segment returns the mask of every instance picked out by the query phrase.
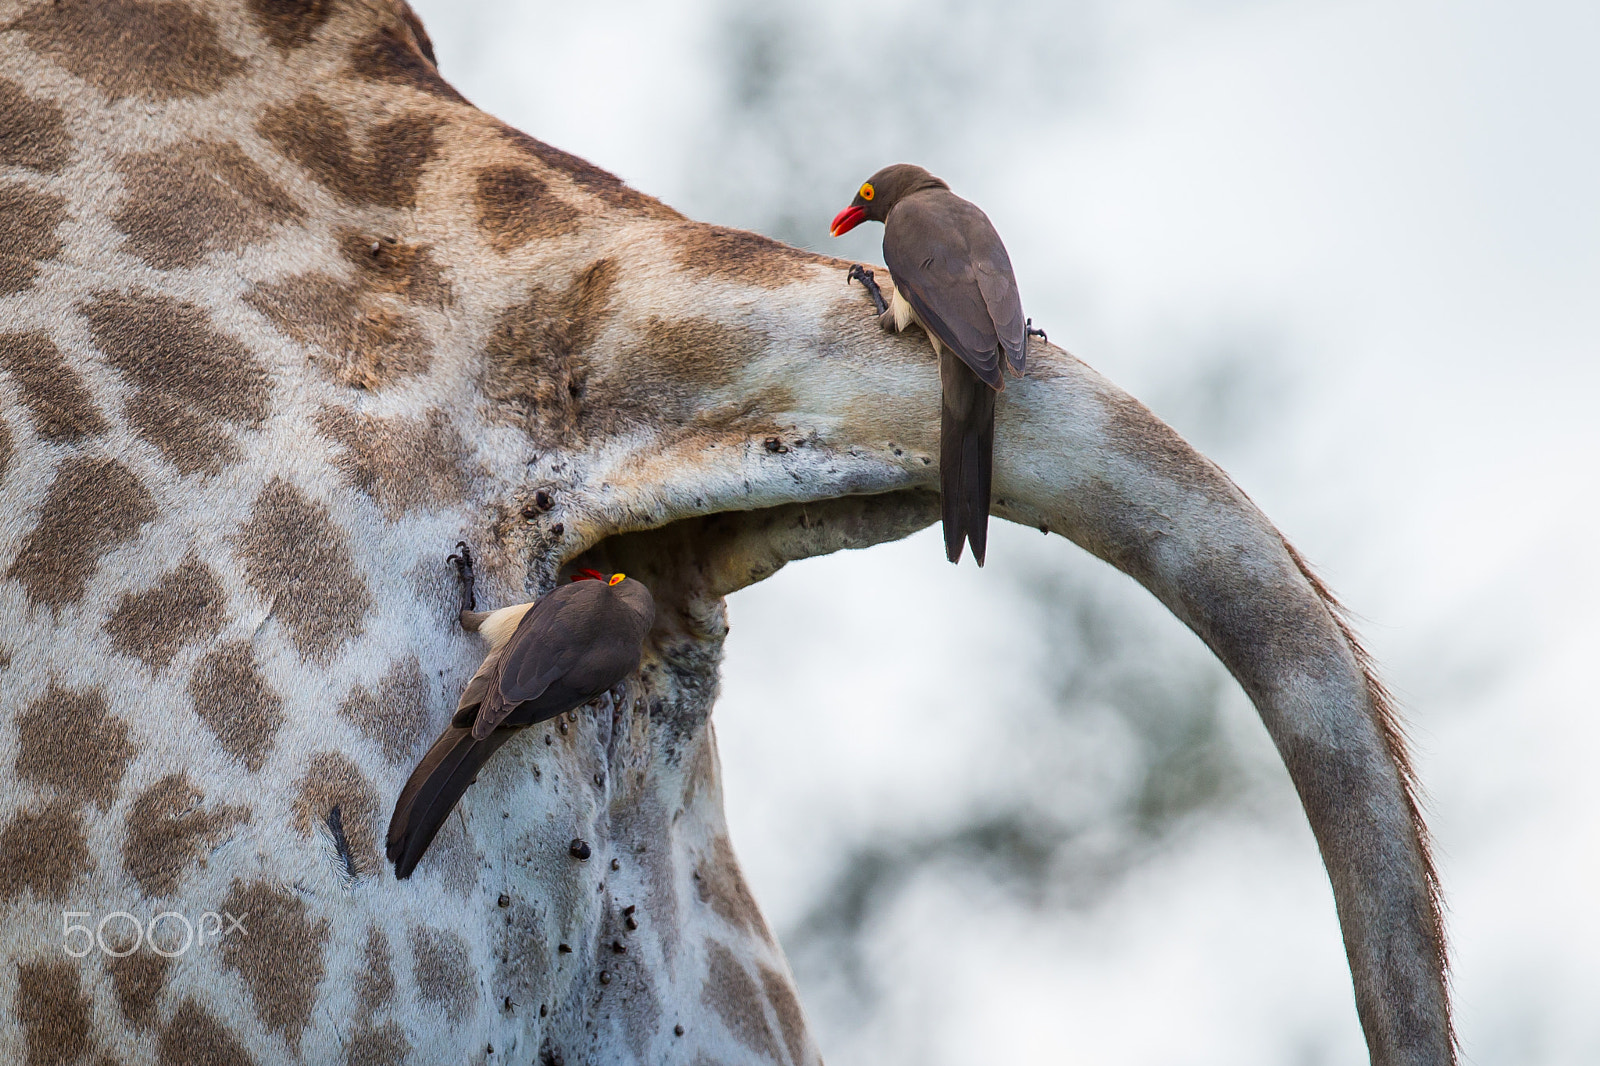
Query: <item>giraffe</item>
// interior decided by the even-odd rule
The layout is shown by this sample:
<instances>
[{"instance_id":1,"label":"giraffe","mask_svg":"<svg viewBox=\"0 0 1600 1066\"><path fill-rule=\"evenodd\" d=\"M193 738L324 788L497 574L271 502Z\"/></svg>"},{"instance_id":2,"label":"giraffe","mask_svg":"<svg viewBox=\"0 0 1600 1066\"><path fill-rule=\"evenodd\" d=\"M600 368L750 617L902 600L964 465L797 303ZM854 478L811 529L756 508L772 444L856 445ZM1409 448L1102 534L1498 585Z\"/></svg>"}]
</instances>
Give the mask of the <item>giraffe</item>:
<instances>
[{"instance_id":1,"label":"giraffe","mask_svg":"<svg viewBox=\"0 0 1600 1066\"><path fill-rule=\"evenodd\" d=\"M0 1059L27 1064L574 1063L812 1064L821 1061L785 960L741 874L723 814L713 723L727 595L805 557L899 538L937 520L937 367L920 338L884 336L842 262L687 218L595 167L478 112L439 76L425 29L401 0L0 0L0 767ZM1138 579L1208 644L1254 701L1296 784L1329 874L1372 1061L1386 1065L1454 1062L1437 883L1397 717L1329 592L1231 480L1142 406L1060 348L1039 343L999 401L994 514L1060 534ZM414 759L443 724L483 650L456 625L457 589L445 555L458 540L472 544L484 603L528 600L582 565L639 576L659 605L639 673L596 703L509 743L460 805L410 882L387 876L379 849L383 820Z\"/></svg>"}]
</instances>

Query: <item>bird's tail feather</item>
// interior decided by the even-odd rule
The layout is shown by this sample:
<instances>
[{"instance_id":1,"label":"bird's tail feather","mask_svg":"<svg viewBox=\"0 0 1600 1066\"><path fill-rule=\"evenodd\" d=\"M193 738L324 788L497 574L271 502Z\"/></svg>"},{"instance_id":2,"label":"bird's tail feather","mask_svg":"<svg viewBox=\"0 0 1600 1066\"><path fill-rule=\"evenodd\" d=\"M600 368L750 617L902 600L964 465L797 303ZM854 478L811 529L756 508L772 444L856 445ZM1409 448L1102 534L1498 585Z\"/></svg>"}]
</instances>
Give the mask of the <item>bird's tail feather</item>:
<instances>
[{"instance_id":1,"label":"bird's tail feather","mask_svg":"<svg viewBox=\"0 0 1600 1066\"><path fill-rule=\"evenodd\" d=\"M397 880L409 877L444 821L488 759L511 734L511 730L498 730L482 740L474 740L470 725L465 728L452 725L438 738L411 775L398 798L388 831L386 855L394 863Z\"/></svg>"},{"instance_id":2,"label":"bird's tail feather","mask_svg":"<svg viewBox=\"0 0 1600 1066\"><path fill-rule=\"evenodd\" d=\"M941 497L943 527L947 557L953 563L959 561L964 541L969 543L979 567L985 562L987 523L990 504L994 429L995 391L984 383L958 356L946 349L941 352L942 405L941 416Z\"/></svg>"}]
</instances>

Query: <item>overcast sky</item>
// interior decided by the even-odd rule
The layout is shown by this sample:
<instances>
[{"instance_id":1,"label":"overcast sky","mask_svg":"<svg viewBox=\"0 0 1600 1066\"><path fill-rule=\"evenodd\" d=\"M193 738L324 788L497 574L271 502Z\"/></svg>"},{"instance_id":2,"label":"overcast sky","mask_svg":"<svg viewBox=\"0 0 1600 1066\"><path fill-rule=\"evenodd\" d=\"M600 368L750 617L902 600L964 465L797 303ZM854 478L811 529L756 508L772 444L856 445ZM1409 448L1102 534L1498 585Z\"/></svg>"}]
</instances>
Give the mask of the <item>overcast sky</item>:
<instances>
[{"instance_id":1,"label":"overcast sky","mask_svg":"<svg viewBox=\"0 0 1600 1066\"><path fill-rule=\"evenodd\" d=\"M1600 486L1600 6L1593 3L1084 1L535 4L421 0L444 75L478 105L702 219L752 228L844 256L879 259L877 226L831 242L825 225L867 173L892 160L921 161L988 211L1010 247L1028 312L1059 342L1140 397L1231 472L1350 604L1408 711L1445 876L1465 1061L1485 1066L1600 1062L1600 817L1596 493ZM733 598L723 698L715 714L735 843L763 906L791 950L807 1008L831 1063L1341 1063L1365 1061L1327 883L1291 789L1248 703L1193 638L1141 591L1065 542L999 524L983 571L944 564L936 535L796 565Z\"/></svg>"}]
</instances>

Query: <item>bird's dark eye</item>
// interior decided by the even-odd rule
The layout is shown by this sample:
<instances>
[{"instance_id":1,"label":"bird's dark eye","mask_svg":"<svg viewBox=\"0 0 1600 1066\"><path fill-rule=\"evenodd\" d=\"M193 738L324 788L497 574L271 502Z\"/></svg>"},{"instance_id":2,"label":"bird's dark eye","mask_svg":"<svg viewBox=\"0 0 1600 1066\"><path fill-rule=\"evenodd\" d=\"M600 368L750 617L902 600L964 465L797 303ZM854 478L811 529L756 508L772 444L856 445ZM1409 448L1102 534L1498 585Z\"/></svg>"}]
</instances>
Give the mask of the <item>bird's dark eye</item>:
<instances>
[{"instance_id":1,"label":"bird's dark eye","mask_svg":"<svg viewBox=\"0 0 1600 1066\"><path fill-rule=\"evenodd\" d=\"M859 195L863 200L870 201L875 197L875 189L871 183L867 182L862 185L859 191Z\"/></svg>"}]
</instances>

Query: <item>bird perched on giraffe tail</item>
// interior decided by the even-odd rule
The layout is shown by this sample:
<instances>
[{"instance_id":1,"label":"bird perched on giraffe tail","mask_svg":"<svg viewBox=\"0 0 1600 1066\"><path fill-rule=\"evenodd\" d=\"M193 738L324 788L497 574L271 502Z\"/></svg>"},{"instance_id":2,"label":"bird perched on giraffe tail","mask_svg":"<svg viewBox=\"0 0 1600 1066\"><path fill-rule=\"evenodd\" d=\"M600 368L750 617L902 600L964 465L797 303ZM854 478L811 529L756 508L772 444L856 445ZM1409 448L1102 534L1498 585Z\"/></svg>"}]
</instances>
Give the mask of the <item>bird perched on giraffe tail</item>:
<instances>
[{"instance_id":1,"label":"bird perched on giraffe tail","mask_svg":"<svg viewBox=\"0 0 1600 1066\"><path fill-rule=\"evenodd\" d=\"M462 626L489 639L489 652L462 694L455 716L415 769L398 797L387 833L387 853L399 880L408 878L451 810L495 751L516 732L580 706L607 692L638 669L644 640L655 618L654 598L643 584L620 573L605 575L593 570L578 571L571 582L535 601L488 612L474 611L471 553L462 544L455 560L463 582Z\"/></svg>"},{"instance_id":2,"label":"bird perched on giraffe tail","mask_svg":"<svg viewBox=\"0 0 1600 1066\"><path fill-rule=\"evenodd\" d=\"M942 389L940 465L943 528L948 559L956 563L967 541L979 566L984 563L990 495L996 393L1004 388L1002 360L1014 374L1023 375L1030 327L1023 313L1008 253L989 219L978 207L952 193L945 182L916 165L898 164L882 168L861 185L853 201L832 220L831 233L837 237L865 221L884 222L883 255L895 283L890 303L883 302L869 271L854 266L849 277L863 281L881 310L879 321L885 330L901 331L914 322L924 329L939 359Z\"/></svg>"}]
</instances>

